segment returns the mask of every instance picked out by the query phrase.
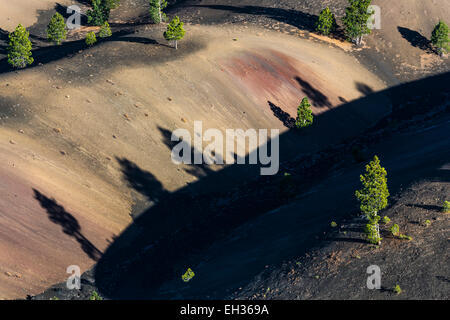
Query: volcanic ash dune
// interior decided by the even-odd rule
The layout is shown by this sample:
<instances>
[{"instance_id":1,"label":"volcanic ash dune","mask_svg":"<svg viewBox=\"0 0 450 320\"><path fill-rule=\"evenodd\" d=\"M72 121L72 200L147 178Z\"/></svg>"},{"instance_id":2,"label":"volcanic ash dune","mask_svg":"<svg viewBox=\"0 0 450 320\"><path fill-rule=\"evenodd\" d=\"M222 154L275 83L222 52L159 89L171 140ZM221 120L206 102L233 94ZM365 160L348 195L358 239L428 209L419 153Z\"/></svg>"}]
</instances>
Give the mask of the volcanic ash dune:
<instances>
[{"instance_id":1,"label":"volcanic ash dune","mask_svg":"<svg viewBox=\"0 0 450 320\"><path fill-rule=\"evenodd\" d=\"M384 84L343 51L295 37L257 30L188 26L187 38L181 42L179 50L151 43L152 31L143 31L137 36L102 43L91 49L83 50L68 59L62 59L14 73L0 74L0 298L16 298L36 293L67 277L66 268L70 265L79 265L83 271L94 263L109 244L131 220L129 215L135 200L158 201L158 192L172 192L202 177L185 166L176 166L170 159L170 133L179 127L193 131L193 121L203 121L204 129L263 128L287 129L271 108L275 107L294 118L300 100L305 96L310 97L315 115L319 115L371 92L383 89ZM298 152L312 151L324 145L359 132L390 110L387 101L369 101L367 105L347 109L350 117L360 117L357 124L339 123L319 133L317 140L301 141L301 136L291 143L299 143ZM150 184L154 187L151 191L142 187ZM156 42L164 43L161 38L155 37Z\"/></svg>"}]
</instances>

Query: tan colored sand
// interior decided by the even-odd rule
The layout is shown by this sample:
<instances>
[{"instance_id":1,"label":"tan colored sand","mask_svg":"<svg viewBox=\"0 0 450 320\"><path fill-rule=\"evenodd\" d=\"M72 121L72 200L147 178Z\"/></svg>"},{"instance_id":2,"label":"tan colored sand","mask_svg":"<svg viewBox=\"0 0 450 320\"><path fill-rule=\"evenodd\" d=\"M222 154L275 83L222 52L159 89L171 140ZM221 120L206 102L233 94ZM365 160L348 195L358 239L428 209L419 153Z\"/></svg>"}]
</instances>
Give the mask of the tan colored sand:
<instances>
[{"instance_id":1,"label":"tan colored sand","mask_svg":"<svg viewBox=\"0 0 450 320\"><path fill-rule=\"evenodd\" d=\"M117 65L98 75L94 84L73 82L63 77L52 76L53 70L81 70L91 63L88 56L97 50L83 51L87 61L74 66L72 60L59 60L44 66L0 76L0 96L7 101L20 102L17 113L29 114L24 119L9 117L0 131L0 298L22 298L29 294L36 294L45 287L67 278L65 267L75 263L85 269L94 263L71 236L63 232L61 226L49 220L48 214L34 198L33 188L55 201L79 221L83 235L102 251L114 235L127 226L135 192L128 186L118 159L126 159L139 167L143 175L154 177L163 189L174 191L198 179L170 161L170 151L161 130L172 131L178 128L185 128L192 132L194 120L203 121L205 128L271 128L286 129L270 110L267 101L271 100L293 116L299 102L305 93L293 77L298 76L326 95L331 103L330 107L314 109L316 114L341 105L340 96L349 101L363 96L356 88L355 83L362 82L377 91L384 88L384 84L342 50L295 37L271 32L249 29L188 26L187 38L180 44L180 50L190 42L200 41L208 45L203 49L180 59L157 63L152 55L175 54L170 49L140 43L116 42L106 43L102 48L113 54L135 49L148 58L148 63L138 63L131 66ZM255 57L262 57L260 68L247 68L241 77L232 66L238 60L245 65L251 64ZM270 81L254 82L259 78L270 73ZM330 132L334 140L340 133ZM269 64L281 69L272 71Z\"/></svg>"}]
</instances>

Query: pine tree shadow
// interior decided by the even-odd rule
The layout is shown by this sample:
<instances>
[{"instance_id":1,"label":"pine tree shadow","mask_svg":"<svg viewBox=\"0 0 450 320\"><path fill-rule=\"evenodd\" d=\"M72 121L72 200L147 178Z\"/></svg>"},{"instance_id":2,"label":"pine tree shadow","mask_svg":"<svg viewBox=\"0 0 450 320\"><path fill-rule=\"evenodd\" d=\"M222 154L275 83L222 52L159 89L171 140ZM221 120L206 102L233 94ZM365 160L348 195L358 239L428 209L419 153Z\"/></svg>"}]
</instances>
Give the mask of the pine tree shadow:
<instances>
[{"instance_id":1,"label":"pine tree shadow","mask_svg":"<svg viewBox=\"0 0 450 320\"><path fill-rule=\"evenodd\" d=\"M434 51L431 44L431 41L418 32L407 28L398 26L398 30L404 39L405 39L413 46L420 49L425 51L428 53L434 53Z\"/></svg>"},{"instance_id":2,"label":"pine tree shadow","mask_svg":"<svg viewBox=\"0 0 450 320\"><path fill-rule=\"evenodd\" d=\"M57 203L56 200L49 198L37 190L33 188L35 199L40 203L41 207L47 211L48 217L52 222L61 226L64 233L74 238L80 245L82 249L92 260L97 261L101 258L102 252L98 249L81 233L81 227L76 219L73 215L66 211L64 207Z\"/></svg>"},{"instance_id":3,"label":"pine tree shadow","mask_svg":"<svg viewBox=\"0 0 450 320\"><path fill-rule=\"evenodd\" d=\"M296 128L295 127L295 120L294 118L290 116L290 114L284 111L279 107L270 101L268 101L270 108L275 116L276 117L282 122L284 126L290 129Z\"/></svg>"}]
</instances>

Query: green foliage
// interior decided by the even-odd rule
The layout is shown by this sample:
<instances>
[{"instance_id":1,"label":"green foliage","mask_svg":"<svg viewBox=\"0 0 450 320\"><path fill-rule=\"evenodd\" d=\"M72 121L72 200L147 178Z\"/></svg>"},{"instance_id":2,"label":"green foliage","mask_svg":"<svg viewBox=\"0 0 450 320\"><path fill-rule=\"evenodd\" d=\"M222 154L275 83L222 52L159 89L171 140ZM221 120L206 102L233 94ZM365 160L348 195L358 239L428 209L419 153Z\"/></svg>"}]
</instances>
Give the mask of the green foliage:
<instances>
[{"instance_id":1,"label":"green foliage","mask_svg":"<svg viewBox=\"0 0 450 320\"><path fill-rule=\"evenodd\" d=\"M330 7L326 7L326 8L322 10L318 18L318 20L316 24L316 31L324 35L328 35L336 29L337 25L336 20L334 15L329 8Z\"/></svg>"},{"instance_id":2,"label":"green foliage","mask_svg":"<svg viewBox=\"0 0 450 320\"><path fill-rule=\"evenodd\" d=\"M9 45L7 50L8 54L8 63L12 66L16 68L24 68L28 65L33 63L34 61L31 50L33 45L29 39L29 33L20 23L15 30L15 31L9 34Z\"/></svg>"},{"instance_id":3,"label":"green foliage","mask_svg":"<svg viewBox=\"0 0 450 320\"><path fill-rule=\"evenodd\" d=\"M444 213L450 213L450 201L444 201L442 211Z\"/></svg>"},{"instance_id":4,"label":"green foliage","mask_svg":"<svg viewBox=\"0 0 450 320\"><path fill-rule=\"evenodd\" d=\"M407 235L401 234L399 234L398 237L399 239L404 240L412 240L412 237Z\"/></svg>"},{"instance_id":5,"label":"green foliage","mask_svg":"<svg viewBox=\"0 0 450 320\"><path fill-rule=\"evenodd\" d=\"M431 221L429 220L425 220L423 224L425 224L423 225L427 227L431 225Z\"/></svg>"},{"instance_id":6,"label":"green foliage","mask_svg":"<svg viewBox=\"0 0 450 320\"><path fill-rule=\"evenodd\" d=\"M92 9L89 9L87 12L88 23L92 25L99 26L103 25L104 23L108 21L110 14L111 6L110 8L111 2L112 1L104 0L92 0Z\"/></svg>"},{"instance_id":7,"label":"green foliage","mask_svg":"<svg viewBox=\"0 0 450 320\"><path fill-rule=\"evenodd\" d=\"M49 299L53 301L60 300L58 297L55 296Z\"/></svg>"},{"instance_id":8,"label":"green foliage","mask_svg":"<svg viewBox=\"0 0 450 320\"><path fill-rule=\"evenodd\" d=\"M355 41L359 45L361 44L363 36L371 33L368 23L369 18L373 15L373 12L369 12L369 7L371 4L371 0L349 0L349 5L346 9L344 18L342 20L344 24L345 29L345 33L349 40Z\"/></svg>"},{"instance_id":9,"label":"green foliage","mask_svg":"<svg viewBox=\"0 0 450 320\"><path fill-rule=\"evenodd\" d=\"M367 240L371 243L375 245L378 245L382 239L380 235L378 221L379 223L380 217L376 215L373 219L369 220L369 224L366 224L365 231L367 238Z\"/></svg>"},{"instance_id":10,"label":"green foliage","mask_svg":"<svg viewBox=\"0 0 450 320\"><path fill-rule=\"evenodd\" d=\"M330 226L334 228L338 226L336 222L334 221L332 221L330 225L332 225Z\"/></svg>"},{"instance_id":11,"label":"green foliage","mask_svg":"<svg viewBox=\"0 0 450 320\"><path fill-rule=\"evenodd\" d=\"M150 16L153 23L158 24L164 21L166 21L166 15L163 11L168 5L167 0L149 0L150 8Z\"/></svg>"},{"instance_id":12,"label":"green foliage","mask_svg":"<svg viewBox=\"0 0 450 320\"><path fill-rule=\"evenodd\" d=\"M438 51L441 55L445 53L446 52L450 51L450 47L449 45L450 41L449 36L449 28L445 22L441 21L439 21L439 22L435 27L432 33L431 41L434 46L437 47Z\"/></svg>"},{"instance_id":13,"label":"green foliage","mask_svg":"<svg viewBox=\"0 0 450 320\"><path fill-rule=\"evenodd\" d=\"M99 32L98 35L100 38L104 38L109 37L113 34L112 33L110 26L108 22L105 22L101 27Z\"/></svg>"},{"instance_id":14,"label":"green foliage","mask_svg":"<svg viewBox=\"0 0 450 320\"><path fill-rule=\"evenodd\" d=\"M91 300L103 300L103 298L94 290L91 294L90 298L88 299Z\"/></svg>"},{"instance_id":15,"label":"green foliage","mask_svg":"<svg viewBox=\"0 0 450 320\"><path fill-rule=\"evenodd\" d=\"M388 216L384 216L382 220L383 223L387 225L388 224L392 221L391 220Z\"/></svg>"},{"instance_id":16,"label":"green foliage","mask_svg":"<svg viewBox=\"0 0 450 320\"><path fill-rule=\"evenodd\" d=\"M182 279L184 282L188 282L194 278L195 274L192 270L191 268L188 268L186 272L182 275Z\"/></svg>"},{"instance_id":17,"label":"green foliage","mask_svg":"<svg viewBox=\"0 0 450 320\"><path fill-rule=\"evenodd\" d=\"M88 32L86 36L85 43L89 46L90 46L94 45L97 41L97 40L96 36L94 32L89 32L89 34Z\"/></svg>"},{"instance_id":18,"label":"green foliage","mask_svg":"<svg viewBox=\"0 0 450 320\"><path fill-rule=\"evenodd\" d=\"M307 97L306 97L302 99L301 103L298 107L297 112L297 118L295 124L297 128L304 128L312 125L313 123L313 116L311 108L311 105Z\"/></svg>"},{"instance_id":19,"label":"green foliage","mask_svg":"<svg viewBox=\"0 0 450 320\"><path fill-rule=\"evenodd\" d=\"M177 16L168 24L166 32L164 32L164 38L169 41L173 41L175 42L175 46L176 50L178 48L177 43L177 41L182 39L185 35L185 31L183 27L184 23L180 21L179 17Z\"/></svg>"},{"instance_id":20,"label":"green foliage","mask_svg":"<svg viewBox=\"0 0 450 320\"><path fill-rule=\"evenodd\" d=\"M396 237L400 235L400 230L398 224L394 224L390 229L391 232L393 236L397 236Z\"/></svg>"},{"instance_id":21,"label":"green foliage","mask_svg":"<svg viewBox=\"0 0 450 320\"><path fill-rule=\"evenodd\" d=\"M378 244L381 240L378 223L380 219L377 213L387 206L387 199L389 195L387 184L386 171L380 164L379 158L375 155L373 159L366 167L366 174L360 176L360 180L363 186L362 189L356 191L355 195L360 202L360 206L361 212L365 214L369 221L368 227L366 229L369 242Z\"/></svg>"},{"instance_id":22,"label":"green foliage","mask_svg":"<svg viewBox=\"0 0 450 320\"><path fill-rule=\"evenodd\" d=\"M396 294L398 295L402 293L402 291L401 287L397 284L394 288L395 289L393 289Z\"/></svg>"},{"instance_id":23,"label":"green foliage","mask_svg":"<svg viewBox=\"0 0 450 320\"><path fill-rule=\"evenodd\" d=\"M62 41L66 39L67 34L66 25L64 19L62 15L58 13L55 13L52 17L47 27L47 38L51 41L58 45L60 45Z\"/></svg>"},{"instance_id":24,"label":"green foliage","mask_svg":"<svg viewBox=\"0 0 450 320\"><path fill-rule=\"evenodd\" d=\"M356 197L360 202L360 209L369 219L373 219L379 211L383 210L388 204L387 200L389 196L386 177L387 173L385 168L381 167L379 158L375 155L373 159L366 167L366 174L360 176L360 180L363 186L363 188L355 192Z\"/></svg>"}]
</instances>

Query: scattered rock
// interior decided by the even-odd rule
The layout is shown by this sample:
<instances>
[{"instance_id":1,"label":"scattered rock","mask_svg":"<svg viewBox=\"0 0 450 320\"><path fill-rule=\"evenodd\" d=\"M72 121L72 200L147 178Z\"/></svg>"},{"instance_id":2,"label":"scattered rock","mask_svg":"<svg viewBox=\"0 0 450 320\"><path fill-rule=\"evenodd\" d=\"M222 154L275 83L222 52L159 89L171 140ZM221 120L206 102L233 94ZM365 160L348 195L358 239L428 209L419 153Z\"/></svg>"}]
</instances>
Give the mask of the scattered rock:
<instances>
[{"instance_id":1,"label":"scattered rock","mask_svg":"<svg viewBox=\"0 0 450 320\"><path fill-rule=\"evenodd\" d=\"M13 140L8 141L11 142L9 143L14 145L17 143Z\"/></svg>"}]
</instances>

